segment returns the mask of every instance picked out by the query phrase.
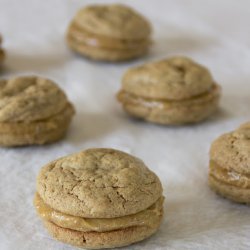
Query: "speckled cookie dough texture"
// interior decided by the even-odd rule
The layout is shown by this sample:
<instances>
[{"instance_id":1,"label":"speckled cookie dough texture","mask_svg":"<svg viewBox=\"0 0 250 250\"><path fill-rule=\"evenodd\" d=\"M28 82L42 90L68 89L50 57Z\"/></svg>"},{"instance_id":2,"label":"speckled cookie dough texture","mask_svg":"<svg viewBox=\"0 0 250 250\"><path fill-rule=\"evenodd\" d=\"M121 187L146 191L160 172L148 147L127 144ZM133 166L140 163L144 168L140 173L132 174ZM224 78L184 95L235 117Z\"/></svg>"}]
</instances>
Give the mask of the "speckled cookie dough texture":
<instances>
[{"instance_id":1,"label":"speckled cookie dough texture","mask_svg":"<svg viewBox=\"0 0 250 250\"><path fill-rule=\"evenodd\" d=\"M124 110L133 116L155 123L174 125L199 122L205 119L214 113L217 109L220 95L220 88L213 79L210 73L206 68L186 57L177 56L171 58L146 64L129 69L124 75L122 81L122 89L117 96L118 100L122 103Z\"/></svg>"},{"instance_id":2,"label":"speckled cookie dough texture","mask_svg":"<svg viewBox=\"0 0 250 250\"><path fill-rule=\"evenodd\" d=\"M17 146L48 143L56 141L62 138L65 134L75 110L64 93L55 83L50 80L34 76L23 76L0 81L0 145L5 146Z\"/></svg>"},{"instance_id":3,"label":"speckled cookie dough texture","mask_svg":"<svg viewBox=\"0 0 250 250\"><path fill-rule=\"evenodd\" d=\"M112 149L97 148L83 151L79 153L61 158L50 163L42 168L37 178L37 193L34 202L38 214L44 222L46 227L52 236L60 241L80 247L93 248L105 248L125 246L143 240L156 232L160 225L163 214L163 202L162 187L159 179L153 172L149 170L141 160L128 154Z\"/></svg>"},{"instance_id":4,"label":"speckled cookie dough texture","mask_svg":"<svg viewBox=\"0 0 250 250\"><path fill-rule=\"evenodd\" d=\"M67 42L70 48L80 54L95 60L112 61L126 61L143 55L147 52L151 42L150 38L151 32L151 27L148 21L141 15L129 7L121 4L113 4L109 5L91 5L84 8L80 9L70 24L67 33Z\"/></svg>"},{"instance_id":5,"label":"speckled cookie dough texture","mask_svg":"<svg viewBox=\"0 0 250 250\"><path fill-rule=\"evenodd\" d=\"M5 56L4 49L3 51L2 44L2 38L0 34L0 66L1 66L4 60Z\"/></svg>"},{"instance_id":6,"label":"speckled cookie dough texture","mask_svg":"<svg viewBox=\"0 0 250 250\"><path fill-rule=\"evenodd\" d=\"M250 203L250 122L244 124L234 131L229 133L224 134L215 140L212 145L210 151L210 160L209 183L212 189L219 194L223 196L236 202L243 203Z\"/></svg>"}]
</instances>

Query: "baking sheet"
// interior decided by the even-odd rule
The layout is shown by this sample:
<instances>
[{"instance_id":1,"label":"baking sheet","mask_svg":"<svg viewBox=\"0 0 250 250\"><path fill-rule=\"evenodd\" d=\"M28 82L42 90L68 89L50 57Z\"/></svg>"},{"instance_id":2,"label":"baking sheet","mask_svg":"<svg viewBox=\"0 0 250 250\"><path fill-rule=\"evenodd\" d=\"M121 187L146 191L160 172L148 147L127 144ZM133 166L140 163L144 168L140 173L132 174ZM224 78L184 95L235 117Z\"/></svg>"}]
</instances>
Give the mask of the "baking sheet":
<instances>
[{"instance_id":1,"label":"baking sheet","mask_svg":"<svg viewBox=\"0 0 250 250\"><path fill-rule=\"evenodd\" d=\"M48 250L68 250L74 248L51 239L35 213L32 202L35 189L35 178L41 166L56 158L91 147L111 147L126 151L143 159L146 164L159 175L164 186L165 204L165 217L159 232L148 240L123 249L167 249L171 250L184 249L250 249L250 208L245 206L234 204L217 196L208 188L207 179L208 153L211 141L222 133L232 130L249 119L250 111L250 75L249 67L250 63L249 42L250 1L244 0L201 1L197 0L165 0L143 1L136 0L118 1L132 6L149 18L154 28L154 44L148 56L130 63L108 64L89 61L75 55L68 50L64 41L65 29L78 8L90 3L114 2L114 1L58 0L43 1L35 0L0 0L0 31L4 38L4 46L8 54L5 66L5 71L0 73L0 78L24 74L38 74L55 80L66 92L76 107L77 113L65 140L48 146L7 149L0 149L0 249L7 250L17 249ZM173 55L186 55L207 66L211 71L216 81L223 86L223 94L220 111L206 122L192 126L174 127L159 126L130 119L122 110L114 97L120 86L120 80L125 70L132 66Z\"/></svg>"}]
</instances>

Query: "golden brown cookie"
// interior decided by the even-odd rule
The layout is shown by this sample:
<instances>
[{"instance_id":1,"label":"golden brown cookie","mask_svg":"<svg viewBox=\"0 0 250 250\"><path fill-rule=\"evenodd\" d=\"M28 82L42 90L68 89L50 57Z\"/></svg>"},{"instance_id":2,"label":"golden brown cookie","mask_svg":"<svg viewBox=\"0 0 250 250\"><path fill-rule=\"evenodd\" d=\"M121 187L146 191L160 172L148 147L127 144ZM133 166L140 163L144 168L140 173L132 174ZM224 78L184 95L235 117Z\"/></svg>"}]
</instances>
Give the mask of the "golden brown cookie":
<instances>
[{"instance_id":1,"label":"golden brown cookie","mask_svg":"<svg viewBox=\"0 0 250 250\"><path fill-rule=\"evenodd\" d=\"M2 44L2 38L0 35L0 67L3 62L5 57L5 55L4 51L1 46Z\"/></svg>"},{"instance_id":2,"label":"golden brown cookie","mask_svg":"<svg viewBox=\"0 0 250 250\"><path fill-rule=\"evenodd\" d=\"M22 77L12 78L8 80L0 80L0 145L5 146L18 146L36 144L43 144L56 141L62 138L65 134L75 110L64 93L57 85L50 80L39 77L31 76Z\"/></svg>"},{"instance_id":3,"label":"golden brown cookie","mask_svg":"<svg viewBox=\"0 0 250 250\"><path fill-rule=\"evenodd\" d=\"M220 93L220 87L214 81L208 70L202 66L185 57L171 57L173 58L147 64L137 67L129 69L125 74L122 81L122 89L117 96L119 101L122 103L124 110L133 116L157 123L162 124L181 124L198 122L204 120L217 110Z\"/></svg>"},{"instance_id":4,"label":"golden brown cookie","mask_svg":"<svg viewBox=\"0 0 250 250\"><path fill-rule=\"evenodd\" d=\"M92 59L108 61L122 61L132 59L140 56L146 53L150 45L150 40L151 28L149 22L141 15L125 5L117 4L113 4L111 5L90 5L80 10L73 19L67 31L67 41L70 48L83 55Z\"/></svg>"},{"instance_id":5,"label":"golden brown cookie","mask_svg":"<svg viewBox=\"0 0 250 250\"><path fill-rule=\"evenodd\" d=\"M144 239L151 235L159 228L163 213L163 205L162 186L157 176L145 166L141 160L123 152L112 149L90 149L85 151L55 160L42 168L37 179L37 191L34 202L37 212L44 222L50 233L57 239L69 244L82 247L93 248L102 248L117 247L131 244Z\"/></svg>"},{"instance_id":6,"label":"golden brown cookie","mask_svg":"<svg viewBox=\"0 0 250 250\"><path fill-rule=\"evenodd\" d=\"M227 133L221 136L213 142L210 151L210 160L209 183L212 189L223 196L234 201L242 203L250 203L250 123L246 123L233 132Z\"/></svg>"}]
</instances>

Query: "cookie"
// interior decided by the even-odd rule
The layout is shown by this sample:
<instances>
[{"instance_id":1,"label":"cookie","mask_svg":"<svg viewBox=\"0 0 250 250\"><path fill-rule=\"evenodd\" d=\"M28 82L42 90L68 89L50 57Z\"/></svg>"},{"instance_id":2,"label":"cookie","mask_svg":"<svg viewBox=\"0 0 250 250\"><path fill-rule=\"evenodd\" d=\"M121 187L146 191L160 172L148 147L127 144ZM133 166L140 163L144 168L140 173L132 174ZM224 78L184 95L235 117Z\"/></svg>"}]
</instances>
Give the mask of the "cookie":
<instances>
[{"instance_id":1,"label":"cookie","mask_svg":"<svg viewBox=\"0 0 250 250\"><path fill-rule=\"evenodd\" d=\"M185 57L174 57L170 58L129 69L124 75L122 82L122 87L117 96L118 100L122 103L124 110L131 115L154 123L174 125L199 122L205 119L214 113L217 109L220 96L220 89L219 85L215 83L209 71L204 67Z\"/></svg>"},{"instance_id":2,"label":"cookie","mask_svg":"<svg viewBox=\"0 0 250 250\"><path fill-rule=\"evenodd\" d=\"M50 234L55 238L66 243L80 247L93 248L105 248L125 246L143 240L156 232L160 225L163 214L163 202L162 187L160 181L156 175L146 167L142 161L135 157L117 150L111 149L96 148L83 151L79 153L64 157L54 161L48 164L42 168L37 178L37 192L35 196L34 203L38 214L43 221Z\"/></svg>"},{"instance_id":3,"label":"cookie","mask_svg":"<svg viewBox=\"0 0 250 250\"><path fill-rule=\"evenodd\" d=\"M223 196L234 201L241 203L250 203L250 123L246 123L234 131L229 133L224 134L217 139L213 142L210 151L209 183L214 191Z\"/></svg>"},{"instance_id":4,"label":"cookie","mask_svg":"<svg viewBox=\"0 0 250 250\"><path fill-rule=\"evenodd\" d=\"M151 27L148 21L142 16L127 6L119 4L113 4L111 5L90 5L80 10L73 19L69 26L67 33L67 42L70 48L80 54L92 59L107 61L120 61L129 60L144 55L148 50L151 43L150 39L151 31Z\"/></svg>"},{"instance_id":5,"label":"cookie","mask_svg":"<svg viewBox=\"0 0 250 250\"><path fill-rule=\"evenodd\" d=\"M72 117L74 113L74 109L64 93L55 83L50 80L34 76L24 76L0 81L0 145L5 146L17 146L48 143L56 141L62 138L65 134L70 123Z\"/></svg>"},{"instance_id":6,"label":"cookie","mask_svg":"<svg viewBox=\"0 0 250 250\"><path fill-rule=\"evenodd\" d=\"M2 38L0 35L0 67L3 62L5 57L5 55L4 51L1 46L2 42Z\"/></svg>"}]
</instances>

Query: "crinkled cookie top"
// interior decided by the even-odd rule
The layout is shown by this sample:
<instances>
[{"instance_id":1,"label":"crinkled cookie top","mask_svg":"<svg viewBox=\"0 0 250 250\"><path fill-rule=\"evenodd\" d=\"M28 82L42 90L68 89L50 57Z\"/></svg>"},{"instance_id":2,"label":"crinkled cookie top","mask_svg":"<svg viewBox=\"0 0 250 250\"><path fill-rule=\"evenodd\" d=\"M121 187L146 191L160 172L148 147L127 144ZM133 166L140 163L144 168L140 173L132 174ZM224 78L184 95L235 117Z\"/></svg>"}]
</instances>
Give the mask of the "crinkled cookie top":
<instances>
[{"instance_id":1,"label":"crinkled cookie top","mask_svg":"<svg viewBox=\"0 0 250 250\"><path fill-rule=\"evenodd\" d=\"M132 40L148 38L151 32L151 28L149 22L142 16L138 13L132 9L124 5L120 4L115 4L111 5L91 5L84 8L80 10L74 18L74 22L79 26L91 33L120 39L132 39Z\"/></svg>"},{"instance_id":2,"label":"crinkled cookie top","mask_svg":"<svg viewBox=\"0 0 250 250\"><path fill-rule=\"evenodd\" d=\"M43 167L40 172L37 179L37 191L45 203L54 209L67 214L89 218L112 218L119 217L136 213L146 209L157 201L162 195L162 186L157 176L145 166L143 162L137 158L117 150L97 148L98 149L91 149L59 159Z\"/></svg>"},{"instance_id":3,"label":"crinkled cookie top","mask_svg":"<svg viewBox=\"0 0 250 250\"><path fill-rule=\"evenodd\" d=\"M209 71L204 67L185 57L173 57L171 58L151 63L129 69L125 74L123 78L123 89L128 92L146 98L151 98L173 100L181 100L190 98L204 93L210 90L214 84L214 81Z\"/></svg>"},{"instance_id":4,"label":"crinkled cookie top","mask_svg":"<svg viewBox=\"0 0 250 250\"><path fill-rule=\"evenodd\" d=\"M233 170L240 173L245 174L250 174L250 123L246 123L241 126L236 130L230 133L224 134L214 141L211 147L210 152L210 158L223 168L230 170Z\"/></svg>"},{"instance_id":5,"label":"crinkled cookie top","mask_svg":"<svg viewBox=\"0 0 250 250\"><path fill-rule=\"evenodd\" d=\"M63 91L54 83L50 80L37 77L18 77L16 78L12 78L8 80L0 80L0 122L29 122L46 119L58 113L64 109L68 103L67 99Z\"/></svg>"}]
</instances>

